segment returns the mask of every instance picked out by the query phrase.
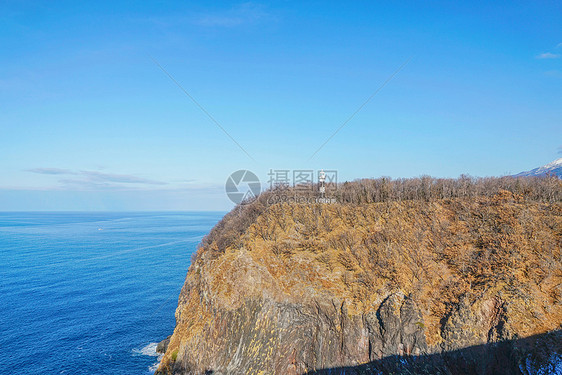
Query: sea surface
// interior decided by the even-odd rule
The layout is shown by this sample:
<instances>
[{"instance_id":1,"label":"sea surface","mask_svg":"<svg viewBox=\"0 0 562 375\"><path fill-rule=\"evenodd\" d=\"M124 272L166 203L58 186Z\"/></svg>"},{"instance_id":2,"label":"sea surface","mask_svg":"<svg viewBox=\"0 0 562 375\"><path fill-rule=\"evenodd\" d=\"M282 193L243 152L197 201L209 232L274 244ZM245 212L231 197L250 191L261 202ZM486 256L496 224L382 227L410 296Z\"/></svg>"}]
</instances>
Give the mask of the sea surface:
<instances>
[{"instance_id":1,"label":"sea surface","mask_svg":"<svg viewBox=\"0 0 562 375\"><path fill-rule=\"evenodd\" d=\"M179 293L184 281L191 257L201 239L220 220L224 213L211 212L135 213L0 213L0 368L3 373L32 375L41 374L152 374L159 359L155 352L156 343L172 333L175 324L174 315Z\"/></svg>"}]
</instances>

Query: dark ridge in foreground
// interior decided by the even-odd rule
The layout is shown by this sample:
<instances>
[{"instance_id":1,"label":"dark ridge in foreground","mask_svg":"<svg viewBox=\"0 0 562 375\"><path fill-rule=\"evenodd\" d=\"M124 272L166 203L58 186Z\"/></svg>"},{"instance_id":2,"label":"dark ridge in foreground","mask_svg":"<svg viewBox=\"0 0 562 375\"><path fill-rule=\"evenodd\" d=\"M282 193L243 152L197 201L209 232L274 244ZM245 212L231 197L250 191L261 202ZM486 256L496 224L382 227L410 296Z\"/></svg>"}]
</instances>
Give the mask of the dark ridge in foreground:
<instances>
[{"instance_id":1,"label":"dark ridge in foreground","mask_svg":"<svg viewBox=\"0 0 562 375\"><path fill-rule=\"evenodd\" d=\"M502 178L442 180L426 177L408 180L361 180L343 184L334 195L339 203L270 203L278 191L270 191L228 213L203 241L189 269L176 312L176 326L157 373L162 374L292 374L391 373L493 374L497 373L534 374L560 374L562 310L562 181L555 178ZM282 193L306 197L294 189Z\"/></svg>"}]
</instances>

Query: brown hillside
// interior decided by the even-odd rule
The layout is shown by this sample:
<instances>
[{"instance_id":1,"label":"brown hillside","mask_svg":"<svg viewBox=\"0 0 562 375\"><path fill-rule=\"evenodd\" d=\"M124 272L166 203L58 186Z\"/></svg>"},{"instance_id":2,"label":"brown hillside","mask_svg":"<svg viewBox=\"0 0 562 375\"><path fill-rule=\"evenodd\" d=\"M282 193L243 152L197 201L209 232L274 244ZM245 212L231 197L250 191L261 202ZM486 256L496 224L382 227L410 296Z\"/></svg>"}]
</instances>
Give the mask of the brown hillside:
<instances>
[{"instance_id":1,"label":"brown hillside","mask_svg":"<svg viewBox=\"0 0 562 375\"><path fill-rule=\"evenodd\" d=\"M211 369L214 373L289 374L364 363L391 355L415 355L443 352L475 345L541 334L560 328L562 323L562 211L560 180L542 180L531 184L510 179L500 182L490 179L485 189L477 184L455 190L459 180L450 180L447 190L436 188L432 179L427 189L401 189L391 182L383 189L370 179L356 182L339 189L339 204L267 204L268 192L256 201L233 210L207 237L190 267L176 313L177 325L160 368L162 372L198 374Z\"/></svg>"}]
</instances>

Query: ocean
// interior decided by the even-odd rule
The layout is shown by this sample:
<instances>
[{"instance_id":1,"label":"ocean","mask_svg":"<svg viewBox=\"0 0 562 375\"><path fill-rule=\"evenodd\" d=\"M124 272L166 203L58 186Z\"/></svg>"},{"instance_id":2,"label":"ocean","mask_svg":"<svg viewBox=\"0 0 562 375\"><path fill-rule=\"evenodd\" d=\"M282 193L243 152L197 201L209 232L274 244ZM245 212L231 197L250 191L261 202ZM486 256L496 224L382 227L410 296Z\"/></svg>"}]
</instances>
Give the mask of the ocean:
<instances>
[{"instance_id":1,"label":"ocean","mask_svg":"<svg viewBox=\"0 0 562 375\"><path fill-rule=\"evenodd\" d=\"M33 375L40 374L152 374L159 359L155 352L156 343L172 333L175 324L174 315L179 293L184 281L191 257L201 239L220 220L224 213L213 212L119 213L0 213L0 367L4 373Z\"/></svg>"}]
</instances>

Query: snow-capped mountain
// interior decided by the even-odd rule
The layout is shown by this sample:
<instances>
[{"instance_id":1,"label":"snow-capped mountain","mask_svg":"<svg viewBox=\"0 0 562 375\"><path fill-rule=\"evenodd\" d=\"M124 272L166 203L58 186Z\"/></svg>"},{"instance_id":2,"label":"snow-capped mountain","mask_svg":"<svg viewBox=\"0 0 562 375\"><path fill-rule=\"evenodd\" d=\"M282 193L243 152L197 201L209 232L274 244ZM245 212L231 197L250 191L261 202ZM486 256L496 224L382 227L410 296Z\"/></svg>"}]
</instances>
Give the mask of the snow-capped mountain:
<instances>
[{"instance_id":1,"label":"snow-capped mountain","mask_svg":"<svg viewBox=\"0 0 562 375\"><path fill-rule=\"evenodd\" d=\"M555 175L562 179L562 158L559 159L540 167L532 169L532 170L519 173L513 176L516 177L542 176L551 175Z\"/></svg>"}]
</instances>

